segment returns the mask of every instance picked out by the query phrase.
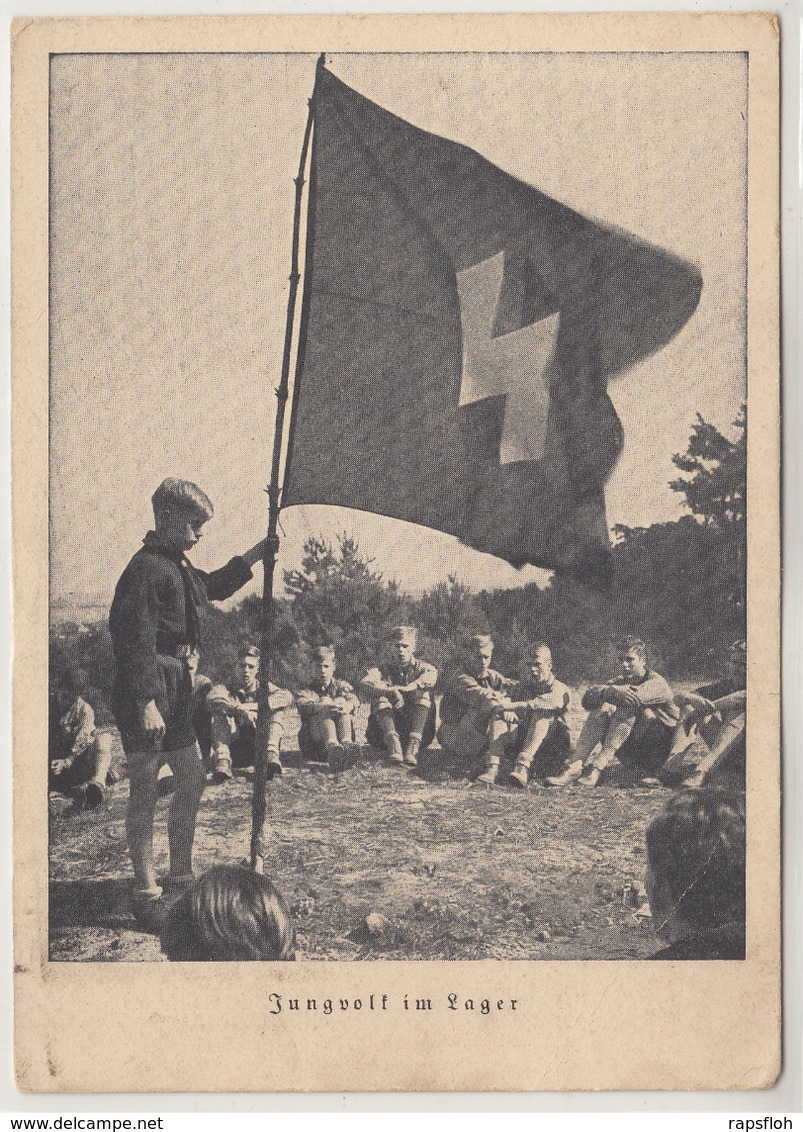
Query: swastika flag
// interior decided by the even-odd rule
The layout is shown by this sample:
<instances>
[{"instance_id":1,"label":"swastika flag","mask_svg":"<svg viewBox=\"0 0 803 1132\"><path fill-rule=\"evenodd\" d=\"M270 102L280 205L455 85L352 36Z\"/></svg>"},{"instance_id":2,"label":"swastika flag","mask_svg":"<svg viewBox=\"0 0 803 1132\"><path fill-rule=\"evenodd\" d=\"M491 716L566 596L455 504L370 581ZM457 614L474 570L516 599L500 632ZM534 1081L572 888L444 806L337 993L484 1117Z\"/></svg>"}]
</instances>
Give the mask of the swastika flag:
<instances>
[{"instance_id":1,"label":"swastika flag","mask_svg":"<svg viewBox=\"0 0 803 1132\"><path fill-rule=\"evenodd\" d=\"M361 509L435 528L510 562L562 569L590 579L603 577L610 557L603 488L622 447L621 425L606 391L607 379L667 344L697 308L702 282L696 267L627 233L594 222L501 170L469 148L423 131L372 103L322 68L317 83L310 183L308 279L300 334L301 369L291 462L282 505L314 503Z\"/></svg>"}]
</instances>

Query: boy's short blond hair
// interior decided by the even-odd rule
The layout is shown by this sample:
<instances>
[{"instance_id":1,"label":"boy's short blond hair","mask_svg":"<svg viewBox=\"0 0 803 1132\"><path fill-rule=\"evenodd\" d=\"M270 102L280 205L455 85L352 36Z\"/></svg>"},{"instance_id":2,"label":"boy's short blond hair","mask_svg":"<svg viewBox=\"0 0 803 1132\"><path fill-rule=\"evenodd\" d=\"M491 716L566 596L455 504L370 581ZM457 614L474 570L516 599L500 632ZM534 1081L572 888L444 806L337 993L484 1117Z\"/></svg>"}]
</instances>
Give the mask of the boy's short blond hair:
<instances>
[{"instance_id":1,"label":"boy's short blond hair","mask_svg":"<svg viewBox=\"0 0 803 1132\"><path fill-rule=\"evenodd\" d=\"M155 515L180 510L196 514L207 520L211 519L215 513L212 503L206 494L194 483L173 477L167 477L157 488L152 497L153 510Z\"/></svg>"}]
</instances>

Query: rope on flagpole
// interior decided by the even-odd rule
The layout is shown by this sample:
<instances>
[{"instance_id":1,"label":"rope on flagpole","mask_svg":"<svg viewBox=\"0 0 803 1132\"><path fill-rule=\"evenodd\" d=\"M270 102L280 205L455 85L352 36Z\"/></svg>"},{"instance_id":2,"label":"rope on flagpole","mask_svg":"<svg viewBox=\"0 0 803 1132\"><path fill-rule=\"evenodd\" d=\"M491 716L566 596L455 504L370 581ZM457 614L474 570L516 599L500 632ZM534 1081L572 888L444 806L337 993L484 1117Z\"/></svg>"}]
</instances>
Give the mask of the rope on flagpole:
<instances>
[{"instance_id":1,"label":"rope on flagpole","mask_svg":"<svg viewBox=\"0 0 803 1132\"><path fill-rule=\"evenodd\" d=\"M325 59L321 54L316 69L316 77L309 107L295 187L295 199L286 326L280 383L276 390L277 404L270 482L267 492L269 500L268 528L263 559L264 579L262 602L261 676L259 693L253 790L250 863L253 872L264 873L265 831L268 803L268 787L276 772L268 765L267 752L269 721L268 686L274 649L274 617L273 584L279 541L277 531L281 502L280 478L286 404L288 397L294 321L299 279L299 253L304 175L313 127L318 83Z\"/></svg>"}]
</instances>

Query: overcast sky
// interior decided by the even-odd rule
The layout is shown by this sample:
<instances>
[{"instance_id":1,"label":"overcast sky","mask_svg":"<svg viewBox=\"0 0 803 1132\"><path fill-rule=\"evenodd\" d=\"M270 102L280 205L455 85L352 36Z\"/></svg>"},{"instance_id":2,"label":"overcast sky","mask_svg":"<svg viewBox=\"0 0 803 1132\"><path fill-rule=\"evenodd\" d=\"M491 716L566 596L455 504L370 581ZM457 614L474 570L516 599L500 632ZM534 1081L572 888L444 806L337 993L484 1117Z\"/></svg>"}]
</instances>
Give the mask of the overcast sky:
<instances>
[{"instance_id":1,"label":"overcast sky","mask_svg":"<svg viewBox=\"0 0 803 1132\"><path fill-rule=\"evenodd\" d=\"M211 568L264 535L273 419L283 343L295 174L316 59L307 55L89 55L53 57L51 80L51 595L111 595L117 576L151 524L149 495L167 474L193 479L213 498L217 512L193 560ZM609 390L625 429L625 450L607 490L609 524L644 525L677 517L680 498L668 488L672 453L684 449L696 411L726 431L745 396L745 251L746 60L741 54L457 55L328 55L332 71L363 94L419 126L469 145L506 170L585 214L617 225L699 264L705 284L699 309L672 344L612 383ZM381 570L412 590L453 573L475 588L519 583L544 575L529 568L520 572L433 532L391 520L320 506L284 511L280 568L297 566L303 541L311 533L353 532Z\"/></svg>"}]
</instances>

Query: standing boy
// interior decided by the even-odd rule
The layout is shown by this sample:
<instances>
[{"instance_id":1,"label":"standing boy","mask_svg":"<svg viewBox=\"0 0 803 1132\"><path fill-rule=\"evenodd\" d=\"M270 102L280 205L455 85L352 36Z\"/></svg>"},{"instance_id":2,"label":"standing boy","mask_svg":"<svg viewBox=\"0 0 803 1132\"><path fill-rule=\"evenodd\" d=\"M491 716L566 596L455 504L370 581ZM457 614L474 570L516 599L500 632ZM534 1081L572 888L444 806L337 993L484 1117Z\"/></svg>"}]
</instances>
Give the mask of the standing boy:
<instances>
[{"instance_id":1,"label":"standing boy","mask_svg":"<svg viewBox=\"0 0 803 1132\"><path fill-rule=\"evenodd\" d=\"M135 877L134 913L140 925L151 930L157 926L165 912L156 880L153 846L153 827L159 768L166 761L173 771L175 786L168 817L168 832L171 882L179 887L192 881L192 849L197 811L205 783L193 726L192 681L187 658L200 641L200 615L208 599L223 600L239 590L252 576L251 567L264 555L264 541L211 574L194 568L185 555L198 542L204 525L214 515L211 501L194 483L169 477L152 496L155 526L125 569L117 585L110 613L110 628L116 663L113 708L128 762L130 794L126 826L128 846Z\"/></svg>"},{"instance_id":2,"label":"standing boy","mask_svg":"<svg viewBox=\"0 0 803 1132\"><path fill-rule=\"evenodd\" d=\"M353 715L359 701L350 683L335 677L336 656L332 646L322 646L314 650L315 673L311 686L298 692L296 701L302 723L298 738L300 751L303 757L326 761L334 767L341 765L345 749L352 746L354 741Z\"/></svg>"},{"instance_id":3,"label":"standing boy","mask_svg":"<svg viewBox=\"0 0 803 1132\"><path fill-rule=\"evenodd\" d=\"M437 668L416 658L417 630L410 626L395 626L388 635L386 659L366 673L360 685L361 690L371 703L371 714L367 731L367 743L386 750L389 762L417 767L419 749L428 747L434 737L435 727L435 709L433 693L438 677Z\"/></svg>"},{"instance_id":4,"label":"standing boy","mask_svg":"<svg viewBox=\"0 0 803 1132\"><path fill-rule=\"evenodd\" d=\"M255 645L243 645L238 652L237 683L232 693L221 684L212 688L206 700L212 715L211 720L213 772L214 781L219 784L232 780L234 767L249 773L253 771L256 753L256 729L260 688L260 651ZM269 682L267 704L269 712L266 754L268 773L272 777L283 772L280 756L281 739L286 729L287 711L293 700L291 693Z\"/></svg>"},{"instance_id":5,"label":"standing boy","mask_svg":"<svg viewBox=\"0 0 803 1132\"><path fill-rule=\"evenodd\" d=\"M663 677L648 668L644 642L634 637L626 637L620 646L621 675L607 685L590 687L583 696L582 705L589 713L570 763L561 775L547 778L546 782L553 786L566 786L575 782L584 787L595 787L603 771L615 757L632 767L652 785L655 773L667 759L679 714L671 689Z\"/></svg>"}]
</instances>

